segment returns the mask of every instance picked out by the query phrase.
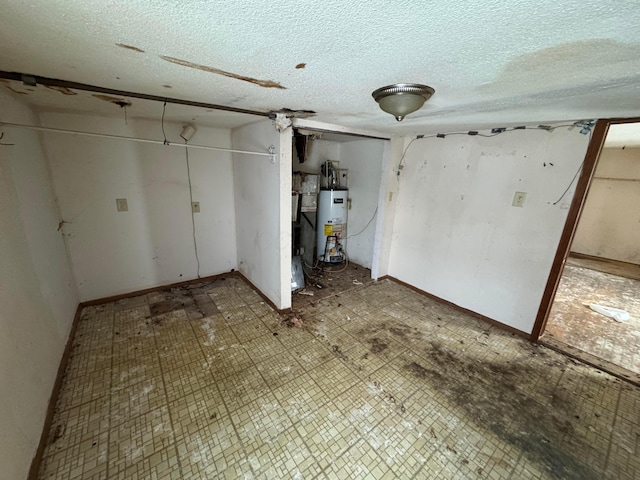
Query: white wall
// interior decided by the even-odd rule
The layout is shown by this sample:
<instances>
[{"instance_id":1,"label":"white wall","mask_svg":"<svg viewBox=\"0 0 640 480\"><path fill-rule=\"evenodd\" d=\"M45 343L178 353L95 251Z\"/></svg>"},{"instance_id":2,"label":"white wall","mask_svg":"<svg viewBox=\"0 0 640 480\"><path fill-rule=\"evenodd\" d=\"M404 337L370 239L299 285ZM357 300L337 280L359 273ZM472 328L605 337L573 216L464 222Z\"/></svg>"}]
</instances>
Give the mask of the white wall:
<instances>
[{"instance_id":1,"label":"white wall","mask_svg":"<svg viewBox=\"0 0 640 480\"><path fill-rule=\"evenodd\" d=\"M231 130L233 148L246 151L267 152L272 144L276 150L276 159L274 163L267 157L234 153L233 169L234 175L238 263L239 271L268 297L280 309L291 308L291 171L292 166L291 143L291 127L279 134L270 120L263 120Z\"/></svg>"},{"instance_id":2,"label":"white wall","mask_svg":"<svg viewBox=\"0 0 640 480\"><path fill-rule=\"evenodd\" d=\"M583 160L589 139L575 130L558 129L551 133L539 129L508 132L491 138L476 136L449 136L444 139L432 138L415 141L408 150L400 176L390 258L390 275L444 299L527 333L531 331L565 221L574 186L558 205L553 205L569 183ZM524 208L511 207L515 191L528 192Z\"/></svg>"},{"instance_id":3,"label":"white wall","mask_svg":"<svg viewBox=\"0 0 640 480\"><path fill-rule=\"evenodd\" d=\"M51 167L54 186L65 222L64 229L82 301L95 299L196 278L197 273L185 152L184 148L107 139L46 133L44 139ZM219 274L237 268L232 160L229 152L189 149L193 198L200 202L201 213L195 214L196 237L200 262L200 276ZM162 139L161 123L156 121L130 119L126 125L124 119L55 113L43 113L40 120L46 126L143 138ZM230 130L197 126L198 130L190 143L230 148ZM165 130L171 143L184 143L179 134L183 125L165 122ZM116 212L116 198L127 198L129 212Z\"/></svg>"},{"instance_id":4,"label":"white wall","mask_svg":"<svg viewBox=\"0 0 640 480\"><path fill-rule=\"evenodd\" d=\"M603 148L572 245L572 251L589 255L633 263L640 265L640 148Z\"/></svg>"},{"instance_id":5,"label":"white wall","mask_svg":"<svg viewBox=\"0 0 640 480\"><path fill-rule=\"evenodd\" d=\"M350 261L368 268L372 268L374 238L376 229L376 219L379 196L379 190L382 171L382 163L385 141L373 139L361 139L353 141L341 143L339 153L340 167L349 169L349 187L350 209L348 213L347 252Z\"/></svg>"},{"instance_id":6,"label":"white wall","mask_svg":"<svg viewBox=\"0 0 640 480\"><path fill-rule=\"evenodd\" d=\"M392 242L393 227L397 203L399 184L399 178L394 167L401 157L404 146L404 137L395 136L385 143L382 158L382 172L379 189L378 210L375 221L375 230L372 267L372 278L377 279L389 275L389 265Z\"/></svg>"},{"instance_id":7,"label":"white wall","mask_svg":"<svg viewBox=\"0 0 640 480\"><path fill-rule=\"evenodd\" d=\"M0 236L0 406L0 466L0 479L25 479L38 445L50 396L78 302L78 298L61 235L57 230L59 218L50 183L39 135L29 131L0 128L5 134L2 143L14 143L14 146L0 146L0 222L2 229ZM0 91L0 121L34 124L38 121L29 109L4 93Z\"/></svg>"}]
</instances>

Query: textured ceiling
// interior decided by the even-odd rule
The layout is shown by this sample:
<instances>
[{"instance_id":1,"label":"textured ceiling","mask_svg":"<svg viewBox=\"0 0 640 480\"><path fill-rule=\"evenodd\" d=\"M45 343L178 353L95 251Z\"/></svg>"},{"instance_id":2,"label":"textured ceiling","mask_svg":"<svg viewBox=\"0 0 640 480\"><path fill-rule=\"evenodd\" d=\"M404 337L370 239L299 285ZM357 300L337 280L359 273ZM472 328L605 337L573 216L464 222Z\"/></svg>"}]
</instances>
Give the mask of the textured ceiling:
<instances>
[{"instance_id":1,"label":"textured ceiling","mask_svg":"<svg viewBox=\"0 0 640 480\"><path fill-rule=\"evenodd\" d=\"M268 2L239 0L185 0L178 2L151 0L0 0L0 70L21 72L118 89L264 111L282 108L316 110L316 120L388 133L421 133L615 116L636 116L640 110L640 7L636 0L541 0L400 1L274 0ZM400 123L380 110L369 94L376 88L396 82L426 83L437 90L425 107ZM39 107L85 110L100 109L91 95L65 96L57 91L39 95L29 92L21 97ZM223 118L214 112L194 112L184 114L214 123Z\"/></svg>"}]
</instances>

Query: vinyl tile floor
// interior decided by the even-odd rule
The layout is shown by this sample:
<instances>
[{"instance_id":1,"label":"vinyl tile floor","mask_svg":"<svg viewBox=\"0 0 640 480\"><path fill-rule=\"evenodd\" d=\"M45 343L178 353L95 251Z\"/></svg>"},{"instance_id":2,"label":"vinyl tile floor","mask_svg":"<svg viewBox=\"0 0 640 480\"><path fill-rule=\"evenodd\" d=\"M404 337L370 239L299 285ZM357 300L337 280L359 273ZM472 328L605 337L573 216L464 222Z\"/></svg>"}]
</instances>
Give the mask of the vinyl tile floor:
<instances>
[{"instance_id":1,"label":"vinyl tile floor","mask_svg":"<svg viewBox=\"0 0 640 480\"><path fill-rule=\"evenodd\" d=\"M503 331L389 280L356 285L348 291L302 305L286 318L278 315L238 276L85 308L81 314L39 473L41 479L393 479L640 479L640 389Z\"/></svg>"}]
</instances>

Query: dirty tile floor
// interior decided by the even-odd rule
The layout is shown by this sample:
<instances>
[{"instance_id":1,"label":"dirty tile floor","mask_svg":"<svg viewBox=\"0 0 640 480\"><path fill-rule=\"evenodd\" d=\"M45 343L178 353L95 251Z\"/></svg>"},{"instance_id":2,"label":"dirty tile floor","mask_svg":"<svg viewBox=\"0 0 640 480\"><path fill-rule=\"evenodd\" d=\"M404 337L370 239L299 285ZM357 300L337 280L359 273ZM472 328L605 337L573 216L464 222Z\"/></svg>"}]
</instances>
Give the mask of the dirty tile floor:
<instances>
[{"instance_id":1,"label":"dirty tile floor","mask_svg":"<svg viewBox=\"0 0 640 480\"><path fill-rule=\"evenodd\" d=\"M637 266L629 264L625 272L618 266L617 272L627 276L621 276L596 270L610 268L605 261L600 267L595 260L590 260L588 269L584 260L570 258L567 261L554 301L543 339L559 344L565 344L636 374L640 374L640 292L640 279L634 278ZM587 306L592 303L599 304L625 310L631 315L627 322L619 322L595 312Z\"/></svg>"},{"instance_id":2,"label":"dirty tile floor","mask_svg":"<svg viewBox=\"0 0 640 480\"><path fill-rule=\"evenodd\" d=\"M207 478L320 479L629 479L640 477L640 389L556 353L530 343L388 280L356 285L348 291L305 304L293 313L303 325L290 328L239 276L231 277L83 309L40 472L41 479L203 479Z\"/></svg>"}]
</instances>

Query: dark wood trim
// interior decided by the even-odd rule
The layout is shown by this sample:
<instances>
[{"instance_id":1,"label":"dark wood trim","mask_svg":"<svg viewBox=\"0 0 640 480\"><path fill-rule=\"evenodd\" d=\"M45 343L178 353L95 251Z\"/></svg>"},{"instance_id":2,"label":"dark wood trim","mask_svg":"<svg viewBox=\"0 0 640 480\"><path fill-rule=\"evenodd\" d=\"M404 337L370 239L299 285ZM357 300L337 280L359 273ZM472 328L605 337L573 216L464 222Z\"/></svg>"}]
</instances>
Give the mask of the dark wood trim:
<instances>
[{"instance_id":1,"label":"dark wood trim","mask_svg":"<svg viewBox=\"0 0 640 480\"><path fill-rule=\"evenodd\" d=\"M234 270L229 272L199 278L150 288L126 293L113 296L96 299L80 303L81 307L100 305L106 303L139 296L160 291L169 290L173 288L178 288L190 285L218 280L218 279L232 276L242 278L252 289L258 293L265 302L278 313L289 313L292 308L284 309L278 309L272 301L267 297L249 280L240 272Z\"/></svg>"},{"instance_id":2,"label":"dark wood trim","mask_svg":"<svg viewBox=\"0 0 640 480\"><path fill-rule=\"evenodd\" d=\"M81 303L82 307L99 305L115 301L147 294L186 286L199 283L213 281L223 277L236 276L241 276L244 280L244 277L238 272L232 270L232 271L225 273L208 276L180 282L153 287L150 288L102 298L86 301Z\"/></svg>"},{"instance_id":3,"label":"dark wood trim","mask_svg":"<svg viewBox=\"0 0 640 480\"><path fill-rule=\"evenodd\" d=\"M617 365L611 363L591 354L557 340L549 334L538 342L544 346L576 360L580 362L595 368L634 385L640 387L640 374L623 368Z\"/></svg>"},{"instance_id":4,"label":"dark wood trim","mask_svg":"<svg viewBox=\"0 0 640 480\"><path fill-rule=\"evenodd\" d=\"M610 124L610 120L598 120L596 124L584 158L582 170L577 182L576 188L559 242L550 272L536 317L533 329L529 339L536 343L544 331L566 260L589 189L601 151L603 147L607 132Z\"/></svg>"},{"instance_id":5,"label":"dark wood trim","mask_svg":"<svg viewBox=\"0 0 640 480\"><path fill-rule=\"evenodd\" d=\"M8 80L18 81L22 82L27 81L33 82L38 85L67 88L71 89L132 98L190 106L208 109L213 109L251 115L270 117L270 112L264 112L221 105L174 98L139 93L108 88L64 80L45 77L17 72L0 71L0 78Z\"/></svg>"},{"instance_id":6,"label":"dark wood trim","mask_svg":"<svg viewBox=\"0 0 640 480\"><path fill-rule=\"evenodd\" d=\"M258 295L275 311L280 314L290 313L292 310L291 308L283 309L278 309L274 303L247 278L240 272L239 275Z\"/></svg>"},{"instance_id":7,"label":"dark wood trim","mask_svg":"<svg viewBox=\"0 0 640 480\"><path fill-rule=\"evenodd\" d=\"M490 318L478 313L460 306L456 304L418 288L389 275L384 276L379 278L378 281L388 279L406 287L420 294L430 298L440 303L442 303L454 308L469 315L479 319L491 325L506 331L514 335L527 339L529 336L527 333Z\"/></svg>"},{"instance_id":8,"label":"dark wood trim","mask_svg":"<svg viewBox=\"0 0 640 480\"><path fill-rule=\"evenodd\" d=\"M48 405L44 423L37 449L31 463L27 479L30 480L37 480L39 470L47 442L48 434L52 424L55 408L63 380L65 371L70 357L72 346L82 309L82 304L78 304L76 311L66 343L64 351L60 361L56 377Z\"/></svg>"},{"instance_id":9,"label":"dark wood trim","mask_svg":"<svg viewBox=\"0 0 640 480\"><path fill-rule=\"evenodd\" d=\"M640 266L639 264L632 263L605 257L601 257L577 252L573 251L570 251L568 256L580 259L584 259L589 260L610 262L615 264L631 266L636 267Z\"/></svg>"}]
</instances>

